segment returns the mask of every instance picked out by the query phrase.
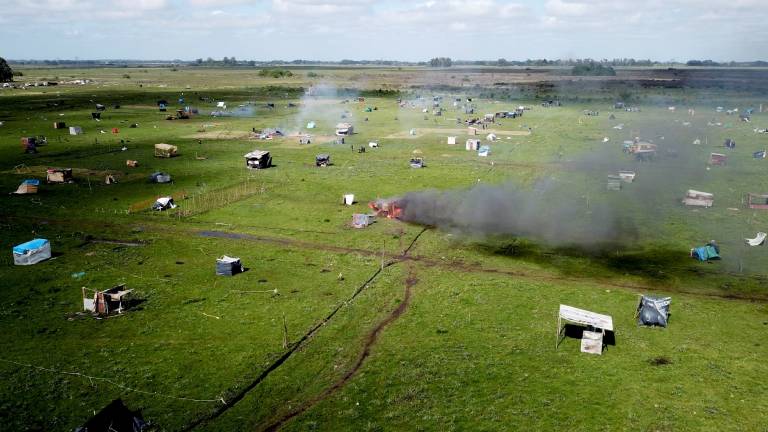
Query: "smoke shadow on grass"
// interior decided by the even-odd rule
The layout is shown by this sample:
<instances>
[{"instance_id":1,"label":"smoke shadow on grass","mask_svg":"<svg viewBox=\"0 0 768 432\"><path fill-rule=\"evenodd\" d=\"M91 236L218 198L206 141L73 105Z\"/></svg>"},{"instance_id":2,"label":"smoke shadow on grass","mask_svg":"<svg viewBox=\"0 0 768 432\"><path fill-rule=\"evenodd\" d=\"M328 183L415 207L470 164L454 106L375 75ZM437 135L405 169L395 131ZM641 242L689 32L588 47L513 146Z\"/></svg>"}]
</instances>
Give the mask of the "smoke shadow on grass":
<instances>
[{"instance_id":1,"label":"smoke shadow on grass","mask_svg":"<svg viewBox=\"0 0 768 432\"><path fill-rule=\"evenodd\" d=\"M592 245L588 248L579 246L557 247L549 247L522 239L499 239L474 244L476 248L485 254L508 257L535 264L553 267L565 275L582 277L607 276L636 276L652 282L659 283L669 281L678 276L689 276L694 263L685 251L661 245L641 247L629 249L625 246L607 243ZM589 262L586 266L585 259Z\"/></svg>"}]
</instances>

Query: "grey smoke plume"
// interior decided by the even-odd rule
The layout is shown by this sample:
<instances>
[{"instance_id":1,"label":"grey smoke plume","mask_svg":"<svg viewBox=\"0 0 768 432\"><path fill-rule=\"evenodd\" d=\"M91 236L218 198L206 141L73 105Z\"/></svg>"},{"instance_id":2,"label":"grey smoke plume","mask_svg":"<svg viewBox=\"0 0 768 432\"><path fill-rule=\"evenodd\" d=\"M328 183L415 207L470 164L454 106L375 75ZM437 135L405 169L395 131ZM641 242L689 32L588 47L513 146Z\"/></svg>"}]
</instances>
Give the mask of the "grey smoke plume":
<instances>
[{"instance_id":1,"label":"grey smoke plume","mask_svg":"<svg viewBox=\"0 0 768 432\"><path fill-rule=\"evenodd\" d=\"M402 219L408 222L437 227L446 231L471 236L507 235L527 238L554 246L575 246L591 248L625 243L635 239L636 231L630 219L621 217L614 208L603 204L590 203L584 197L574 196L546 182L541 182L532 190L521 189L512 184L496 185L479 185L467 190L441 191L432 190L408 193L398 200L403 209Z\"/></svg>"}]
</instances>

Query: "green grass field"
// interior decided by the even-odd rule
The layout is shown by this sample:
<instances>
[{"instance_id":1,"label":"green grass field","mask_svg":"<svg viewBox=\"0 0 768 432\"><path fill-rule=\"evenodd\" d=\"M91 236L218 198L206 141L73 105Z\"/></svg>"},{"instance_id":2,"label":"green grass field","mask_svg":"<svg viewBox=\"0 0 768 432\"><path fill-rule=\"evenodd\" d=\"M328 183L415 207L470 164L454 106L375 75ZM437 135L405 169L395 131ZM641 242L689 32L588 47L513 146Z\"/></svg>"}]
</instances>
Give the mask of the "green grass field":
<instances>
[{"instance_id":1,"label":"green grass field","mask_svg":"<svg viewBox=\"0 0 768 432\"><path fill-rule=\"evenodd\" d=\"M396 95L375 91L397 89L398 73L419 78L419 69L323 69L321 78L308 78L302 69L289 79L258 78L253 70L172 70L151 69L24 69L25 80L91 78L95 83L0 91L0 189L12 193L24 178L45 179L46 167L74 168L75 184L41 185L39 195L0 195L0 281L0 376L0 417L7 430L72 430L118 396L161 430L639 430L767 430L768 397L764 390L768 288L766 247L746 247L743 240L768 227L768 212L744 207L746 192L768 193L767 162L751 154L768 146L768 136L752 130L768 126L768 114L755 112L749 124L714 109L758 107L764 96L717 89L633 89L640 112L613 111L613 99L605 94L563 94L564 106L544 109L538 100L481 97L499 89L472 88L437 91L402 87L402 98L445 96L443 117L422 114L421 107L398 107ZM350 228L351 214L368 212L367 201L428 189L466 189L478 184L506 185L529 189L545 179L582 206L575 214L586 225L599 205L612 208L636 229L623 245L607 249L550 246L508 236L474 236L382 218L364 230ZM558 304L566 304L614 316L615 340L600 357L579 353L579 340L567 338L555 349ZM523 118L503 119L491 127L501 136L486 159L464 149L467 128L457 125L453 97L474 96L478 115L530 105ZM104 289L125 282L141 302L123 315L97 319L82 311L81 288ZM669 328L639 328L633 316L639 293L673 296ZM50 239L55 258L29 267L13 265L11 246L38 237ZM639 162L622 152L622 141L640 136L676 152L652 162ZM232 279L214 275L215 259L224 254L241 257L248 270ZM720 244L723 260L703 264L688 257L689 249L713 239ZM247 137L253 128L312 133L313 143L300 146L297 136L264 140ZM688 209L679 203L687 188L715 193L714 208ZM254 149L270 150L275 166L267 170L247 171L242 155ZM606 191L606 175L619 168L636 170L638 180L619 191ZM181 94L202 113L187 120L166 121ZM334 143L334 127L344 111L357 132L342 145ZM332 97L303 97L302 89L314 83L347 89ZM220 99L233 109L246 104L252 111L239 117L210 117ZM35 154L23 154L19 139L44 134L49 142ZM161 213L147 210L156 197L174 194L179 208ZM181 155L168 160L152 157L155 143L176 144ZM727 166L706 168L710 152L729 153ZM156 170L171 173L173 184L150 184L147 176ZM84 128L79 137L51 127L55 120ZM407 163L417 149L428 167L414 170ZM333 166L315 168L314 156L329 152ZM96 102L108 105L99 123L89 118ZM343 193L355 193L358 203L350 207L340 203ZM158 99L170 100L169 114L157 112ZM721 147L727 137L738 142L733 151ZM105 173L114 173L119 183L104 185ZM380 148L356 151L376 139ZM583 116L584 109L600 110L598 117ZM446 145L448 135L458 136L457 145ZM126 167L127 159L140 161L137 168Z\"/></svg>"}]
</instances>

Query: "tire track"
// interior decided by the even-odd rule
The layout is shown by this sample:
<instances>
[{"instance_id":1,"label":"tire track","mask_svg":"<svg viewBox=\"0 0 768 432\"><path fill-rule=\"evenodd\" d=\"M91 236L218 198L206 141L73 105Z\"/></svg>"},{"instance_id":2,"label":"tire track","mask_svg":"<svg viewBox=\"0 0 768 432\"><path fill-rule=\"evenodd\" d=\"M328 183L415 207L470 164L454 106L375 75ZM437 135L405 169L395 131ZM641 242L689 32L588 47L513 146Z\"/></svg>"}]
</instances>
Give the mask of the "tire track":
<instances>
[{"instance_id":1,"label":"tire track","mask_svg":"<svg viewBox=\"0 0 768 432\"><path fill-rule=\"evenodd\" d=\"M181 430L185 432L190 431L219 417L243 399L273 372L283 364L325 325L346 305L351 302L372 282L387 268L403 261L395 259L385 263L374 272L372 276L359 286L347 300L338 304L334 309L319 322L313 326L297 341L292 344L290 348L258 375L255 379L213 412L207 416L196 419ZM266 240L253 236L233 233L215 232L206 232L198 233L205 237L216 237L246 239L261 241L268 241L273 239ZM415 237L409 246L400 257L406 257L411 248L415 245L416 241L428 228L423 228ZM406 290L408 301L410 298L410 286ZM359 359L361 365L368 353ZM404 299L403 304L403 311L407 305ZM372 345L378 332L375 333ZM394 319L402 313L402 311L397 314ZM292 244L289 240L286 244ZM283 243L281 240L276 243ZM379 331L387 324L383 325Z\"/></svg>"},{"instance_id":2,"label":"tire track","mask_svg":"<svg viewBox=\"0 0 768 432\"><path fill-rule=\"evenodd\" d=\"M405 282L404 298L396 308L382 321L367 334L363 349L352 367L340 378L332 385L318 395L306 402L296 409L284 415L277 420L261 430L265 432L275 432L292 419L302 414L327 398L343 387L357 374L367 358L370 356L371 350L376 343L382 331L400 317L407 309L410 303L412 295L412 288L419 280L414 277L411 271Z\"/></svg>"}]
</instances>

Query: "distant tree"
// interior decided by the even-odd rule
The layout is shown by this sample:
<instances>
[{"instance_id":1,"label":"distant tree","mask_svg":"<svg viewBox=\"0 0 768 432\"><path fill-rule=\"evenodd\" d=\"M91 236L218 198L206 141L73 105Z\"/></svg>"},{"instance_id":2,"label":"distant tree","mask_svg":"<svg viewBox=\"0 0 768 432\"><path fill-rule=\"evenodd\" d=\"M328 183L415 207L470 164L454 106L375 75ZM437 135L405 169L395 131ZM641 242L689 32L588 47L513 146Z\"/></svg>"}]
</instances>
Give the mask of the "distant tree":
<instances>
[{"instance_id":1,"label":"distant tree","mask_svg":"<svg viewBox=\"0 0 768 432\"><path fill-rule=\"evenodd\" d=\"M229 63L229 59L226 55L225 58L224 56L222 62L224 65L228 65Z\"/></svg>"},{"instance_id":2,"label":"distant tree","mask_svg":"<svg viewBox=\"0 0 768 432\"><path fill-rule=\"evenodd\" d=\"M201 58L197 58L195 61L195 62L197 65L201 65L203 63L203 59Z\"/></svg>"},{"instance_id":3,"label":"distant tree","mask_svg":"<svg viewBox=\"0 0 768 432\"><path fill-rule=\"evenodd\" d=\"M248 66L251 66L252 67L256 65L256 62L253 60L251 60L247 62Z\"/></svg>"},{"instance_id":4,"label":"distant tree","mask_svg":"<svg viewBox=\"0 0 768 432\"><path fill-rule=\"evenodd\" d=\"M0 82L6 82L13 81L14 72L8 64L4 58L0 57Z\"/></svg>"},{"instance_id":5,"label":"distant tree","mask_svg":"<svg viewBox=\"0 0 768 432\"><path fill-rule=\"evenodd\" d=\"M509 64L509 63L506 59L502 58L501 58L497 60L497 65L500 66L508 66Z\"/></svg>"},{"instance_id":6,"label":"distant tree","mask_svg":"<svg viewBox=\"0 0 768 432\"><path fill-rule=\"evenodd\" d=\"M210 57L208 57L205 62L208 64L210 64L214 63L214 59Z\"/></svg>"},{"instance_id":7,"label":"distant tree","mask_svg":"<svg viewBox=\"0 0 768 432\"><path fill-rule=\"evenodd\" d=\"M615 76L616 74L615 70L610 66L606 66L602 64L591 61L590 62L578 64L572 68L571 74L575 76Z\"/></svg>"},{"instance_id":8,"label":"distant tree","mask_svg":"<svg viewBox=\"0 0 768 432\"><path fill-rule=\"evenodd\" d=\"M429 61L429 65L432 67L451 67L452 65L452 61L450 58L446 57L435 57L437 58L433 58Z\"/></svg>"}]
</instances>

